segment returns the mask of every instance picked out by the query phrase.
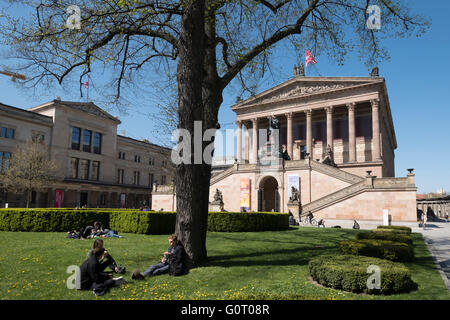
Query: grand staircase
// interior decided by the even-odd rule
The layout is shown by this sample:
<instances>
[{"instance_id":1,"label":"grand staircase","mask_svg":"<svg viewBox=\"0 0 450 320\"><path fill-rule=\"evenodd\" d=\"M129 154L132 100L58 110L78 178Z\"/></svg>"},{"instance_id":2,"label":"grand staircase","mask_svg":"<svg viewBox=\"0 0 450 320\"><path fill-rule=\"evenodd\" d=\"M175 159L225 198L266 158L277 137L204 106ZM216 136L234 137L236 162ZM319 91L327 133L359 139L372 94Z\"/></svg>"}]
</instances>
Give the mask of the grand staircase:
<instances>
[{"instance_id":1,"label":"grand staircase","mask_svg":"<svg viewBox=\"0 0 450 320\"><path fill-rule=\"evenodd\" d=\"M307 160L293 160L282 163L278 170L310 169L340 180L350 184L350 185L330 194L315 200L302 206L302 216L311 213L319 211L345 200L356 196L364 192L369 192L377 190L395 190L415 189L414 176L413 174L403 178L378 178L374 176L361 177L332 166L321 163L317 161L305 159ZM262 171L262 166L254 164L235 164L226 170L212 176L211 181L211 185L216 183L235 173Z\"/></svg>"}]
</instances>

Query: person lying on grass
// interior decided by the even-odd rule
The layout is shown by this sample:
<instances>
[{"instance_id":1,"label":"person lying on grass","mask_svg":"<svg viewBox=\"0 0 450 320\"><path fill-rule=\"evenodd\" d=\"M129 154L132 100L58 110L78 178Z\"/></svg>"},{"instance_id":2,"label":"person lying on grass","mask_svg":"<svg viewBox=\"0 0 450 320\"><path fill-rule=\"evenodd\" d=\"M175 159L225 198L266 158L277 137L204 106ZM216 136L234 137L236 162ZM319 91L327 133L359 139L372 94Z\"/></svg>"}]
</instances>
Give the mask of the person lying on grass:
<instances>
[{"instance_id":1,"label":"person lying on grass","mask_svg":"<svg viewBox=\"0 0 450 320\"><path fill-rule=\"evenodd\" d=\"M137 268L133 272L132 279L141 280L148 276L154 276L169 273L169 275L176 276L184 274L186 271L186 261L185 263L186 256L184 248L182 244L178 240L177 235L171 235L168 239L170 246L167 252L164 253L164 257L162 258L160 263L151 266L141 274Z\"/></svg>"},{"instance_id":2,"label":"person lying on grass","mask_svg":"<svg viewBox=\"0 0 450 320\"><path fill-rule=\"evenodd\" d=\"M110 229L104 228L103 224L101 222L97 221L95 222L94 223L94 229L91 230L91 237L104 237L102 238L112 237L123 238L123 236L118 235L116 231Z\"/></svg>"},{"instance_id":3,"label":"person lying on grass","mask_svg":"<svg viewBox=\"0 0 450 320\"><path fill-rule=\"evenodd\" d=\"M105 250L105 257L100 263L100 269L103 273L107 266L108 267L116 273L122 274L126 272L126 268L121 265L118 267L116 262L106 249ZM94 253L95 248L103 248L104 244L103 240L101 239L96 239L93 244L93 248L87 253L86 259L89 259Z\"/></svg>"},{"instance_id":4,"label":"person lying on grass","mask_svg":"<svg viewBox=\"0 0 450 320\"><path fill-rule=\"evenodd\" d=\"M111 274L103 272L100 262L101 261L106 258L107 252L103 247L97 247L93 250L93 254L87 259L83 263L80 268L80 280L79 287L76 289L83 290L93 290L93 293L97 296L103 295L108 292L111 287L118 286L126 281L121 277L113 279Z\"/></svg>"}]
</instances>

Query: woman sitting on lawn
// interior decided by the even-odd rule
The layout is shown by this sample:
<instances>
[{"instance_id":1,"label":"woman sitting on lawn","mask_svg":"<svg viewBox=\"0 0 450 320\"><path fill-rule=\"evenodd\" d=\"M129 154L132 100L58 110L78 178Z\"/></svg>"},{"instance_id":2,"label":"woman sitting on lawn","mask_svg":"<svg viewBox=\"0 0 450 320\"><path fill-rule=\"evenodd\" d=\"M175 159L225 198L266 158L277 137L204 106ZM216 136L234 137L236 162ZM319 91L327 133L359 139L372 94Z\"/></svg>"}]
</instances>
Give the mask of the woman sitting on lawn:
<instances>
[{"instance_id":1,"label":"woman sitting on lawn","mask_svg":"<svg viewBox=\"0 0 450 320\"><path fill-rule=\"evenodd\" d=\"M101 263L100 261L100 271L103 271L102 272L109 266L111 270L112 270L117 273L121 274L125 273L126 269L126 268L122 266L118 267L115 261L105 248L105 257ZM94 254L94 250L97 248L103 248L104 243L102 239L97 239L94 241L93 248L88 253L86 258L88 259Z\"/></svg>"},{"instance_id":2,"label":"woman sitting on lawn","mask_svg":"<svg viewBox=\"0 0 450 320\"><path fill-rule=\"evenodd\" d=\"M164 253L164 257L162 258L160 263L150 266L147 270L142 273L140 273L138 269L133 270L132 279L142 280L147 276L153 276L160 275L166 273L173 276L178 276L187 273L186 258L186 254L183 245L178 240L177 235L171 235L168 239L170 246L167 252Z\"/></svg>"}]
</instances>

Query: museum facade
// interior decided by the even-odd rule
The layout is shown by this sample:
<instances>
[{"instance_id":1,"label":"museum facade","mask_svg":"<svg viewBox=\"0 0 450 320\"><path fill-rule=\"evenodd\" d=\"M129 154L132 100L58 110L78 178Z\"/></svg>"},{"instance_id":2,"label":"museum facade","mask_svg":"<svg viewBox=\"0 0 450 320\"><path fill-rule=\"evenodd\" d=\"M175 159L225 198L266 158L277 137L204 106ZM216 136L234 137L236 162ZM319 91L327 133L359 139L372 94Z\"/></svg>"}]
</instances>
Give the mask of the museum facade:
<instances>
[{"instance_id":1,"label":"museum facade","mask_svg":"<svg viewBox=\"0 0 450 320\"><path fill-rule=\"evenodd\" d=\"M269 211L292 212L292 190L297 195L301 214L312 213L318 219L332 219L381 220L384 213L388 213L392 221L416 222L416 187L412 170L401 177L395 177L394 154L397 143L385 79L377 76L361 77L307 77L295 74L293 78L277 86L245 100L239 100L231 108L236 114L237 135L236 162L219 172L215 171L211 179L210 198L211 202L217 189L223 194L224 211ZM153 209L172 210L176 191L166 187L153 190ZM278 149L285 150L284 157L280 157Z\"/></svg>"},{"instance_id":2,"label":"museum facade","mask_svg":"<svg viewBox=\"0 0 450 320\"><path fill-rule=\"evenodd\" d=\"M0 103L0 170L7 170L8 164L15 151L31 139L38 139L47 147L49 159L53 160L57 166L55 182L41 190L36 190L32 192L31 207L91 207L134 208L147 205L151 206L151 191L154 184L170 184L174 175L174 170L170 160L170 149L151 143L146 140L138 140L117 134L117 127L122 122L91 102L78 102L62 101L58 99L26 110L6 105ZM11 193L0 187L0 207L24 207L26 202L24 195Z\"/></svg>"}]
</instances>

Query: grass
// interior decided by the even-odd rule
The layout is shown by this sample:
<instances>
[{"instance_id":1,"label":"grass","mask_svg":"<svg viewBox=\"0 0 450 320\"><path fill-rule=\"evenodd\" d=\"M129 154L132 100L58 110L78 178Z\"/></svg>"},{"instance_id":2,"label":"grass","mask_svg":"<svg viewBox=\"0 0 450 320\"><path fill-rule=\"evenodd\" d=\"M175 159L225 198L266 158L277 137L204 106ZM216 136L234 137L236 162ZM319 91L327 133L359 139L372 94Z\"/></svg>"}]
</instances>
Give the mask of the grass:
<instances>
[{"instance_id":1,"label":"grass","mask_svg":"<svg viewBox=\"0 0 450 320\"><path fill-rule=\"evenodd\" d=\"M404 264L411 270L413 279L418 285L418 290L405 294L386 296L359 295L317 286L308 281L308 263L311 258L319 255L339 253L338 241L355 238L355 231L346 229L325 229L301 227L291 228L287 231L250 233L208 233L207 241L208 261L200 267L190 270L189 274L181 277L173 277L162 275L138 282L131 280L131 273L134 268L138 268L142 271L159 261L162 253L168 248L167 235L148 235L126 234L124 239L105 239L105 246L118 263L127 267L127 272L124 277L129 282L121 287L113 288L106 296L96 297L89 291L69 290L65 284L70 274L65 272L70 265L81 265L88 250L92 247L93 240L82 240L66 239L64 233L44 233L0 232L0 299L80 299L84 300L107 299L306 299L434 299L439 300L450 299L450 295L440 275L420 234L413 234L415 250L415 261Z\"/></svg>"}]
</instances>

